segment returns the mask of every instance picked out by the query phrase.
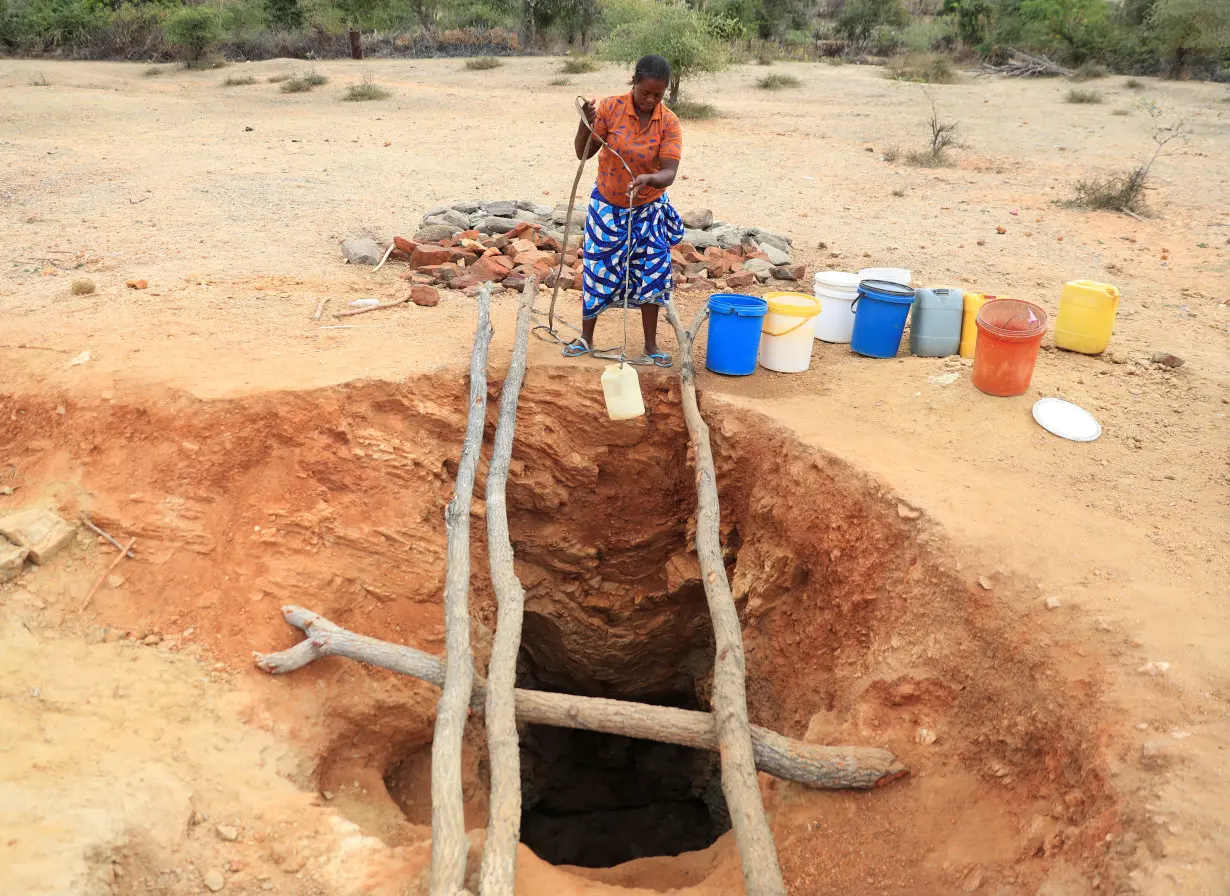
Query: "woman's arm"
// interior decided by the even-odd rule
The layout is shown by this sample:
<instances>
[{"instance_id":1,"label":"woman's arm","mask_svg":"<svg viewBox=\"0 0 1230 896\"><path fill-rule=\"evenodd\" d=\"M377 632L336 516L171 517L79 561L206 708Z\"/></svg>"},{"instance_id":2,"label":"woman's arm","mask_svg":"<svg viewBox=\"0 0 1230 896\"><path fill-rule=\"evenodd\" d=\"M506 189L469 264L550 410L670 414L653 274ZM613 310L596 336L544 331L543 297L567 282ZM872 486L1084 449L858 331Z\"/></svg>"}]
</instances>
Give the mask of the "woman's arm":
<instances>
[{"instance_id":1,"label":"woman's arm","mask_svg":"<svg viewBox=\"0 0 1230 896\"><path fill-rule=\"evenodd\" d=\"M590 159L600 150L601 146L597 139L589 141L591 130L584 123L578 122L577 132L574 138L574 150L578 159ZM592 100L584 102L583 110L585 117L592 128L596 119L596 103ZM588 152L586 146L589 142Z\"/></svg>"},{"instance_id":2,"label":"woman's arm","mask_svg":"<svg viewBox=\"0 0 1230 896\"><path fill-rule=\"evenodd\" d=\"M632 183L638 195L642 189L668 189L675 181L680 163L678 159L668 158L662 158L659 163L661 169L656 173L638 175Z\"/></svg>"}]
</instances>

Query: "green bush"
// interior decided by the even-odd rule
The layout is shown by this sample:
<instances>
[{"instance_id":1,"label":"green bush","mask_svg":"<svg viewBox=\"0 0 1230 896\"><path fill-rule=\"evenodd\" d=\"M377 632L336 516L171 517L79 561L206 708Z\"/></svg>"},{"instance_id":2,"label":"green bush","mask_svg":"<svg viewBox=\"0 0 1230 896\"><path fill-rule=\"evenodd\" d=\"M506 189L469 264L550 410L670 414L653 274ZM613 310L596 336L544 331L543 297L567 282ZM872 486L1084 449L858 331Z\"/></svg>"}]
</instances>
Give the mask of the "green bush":
<instances>
[{"instance_id":1,"label":"green bush","mask_svg":"<svg viewBox=\"0 0 1230 896\"><path fill-rule=\"evenodd\" d=\"M885 70L886 76L892 79L920 83L930 83L947 84L957 80L950 58L943 54L911 54L890 60Z\"/></svg>"},{"instance_id":2,"label":"green bush","mask_svg":"<svg viewBox=\"0 0 1230 896\"><path fill-rule=\"evenodd\" d=\"M599 65L591 59L584 57L566 59L561 66L561 72L565 74L584 74L593 72L598 70Z\"/></svg>"},{"instance_id":3,"label":"green bush","mask_svg":"<svg viewBox=\"0 0 1230 896\"><path fill-rule=\"evenodd\" d=\"M389 91L376 84L370 75L365 75L360 83L349 87L342 100L352 102L376 101L388 98L391 95Z\"/></svg>"},{"instance_id":4,"label":"green bush","mask_svg":"<svg viewBox=\"0 0 1230 896\"><path fill-rule=\"evenodd\" d=\"M909 14L902 0L847 0L837 22L837 31L851 40L868 40L877 26L888 26L892 28L903 28L909 21Z\"/></svg>"},{"instance_id":5,"label":"green bush","mask_svg":"<svg viewBox=\"0 0 1230 896\"><path fill-rule=\"evenodd\" d=\"M328 82L328 77L310 68L307 72L282 80L280 88L283 93L293 93L308 92L318 86L322 86Z\"/></svg>"},{"instance_id":6,"label":"green bush","mask_svg":"<svg viewBox=\"0 0 1230 896\"><path fill-rule=\"evenodd\" d=\"M695 101L684 98L669 104L669 108L682 120L707 120L719 117L720 113L716 107L710 104Z\"/></svg>"},{"instance_id":7,"label":"green bush","mask_svg":"<svg viewBox=\"0 0 1230 896\"><path fill-rule=\"evenodd\" d=\"M298 0L264 0L264 10L267 23L274 28L285 30L294 30L302 27L305 19L303 8L299 4Z\"/></svg>"},{"instance_id":8,"label":"green bush","mask_svg":"<svg viewBox=\"0 0 1230 896\"><path fill-rule=\"evenodd\" d=\"M252 76L233 76L225 79L222 83L224 87L243 86L249 86L257 83L257 79Z\"/></svg>"},{"instance_id":9,"label":"green bush","mask_svg":"<svg viewBox=\"0 0 1230 896\"><path fill-rule=\"evenodd\" d=\"M793 88L802 86L802 81L793 75L775 74L765 76L757 80L757 85L760 89L771 90L778 90L786 88Z\"/></svg>"},{"instance_id":10,"label":"green bush","mask_svg":"<svg viewBox=\"0 0 1230 896\"><path fill-rule=\"evenodd\" d=\"M1187 74L1193 62L1202 56L1221 56L1224 61L1228 55L1227 50L1230 46L1230 3L1225 0L1157 0L1149 17L1149 23L1155 31L1162 50L1169 58L1173 67L1172 74L1182 76Z\"/></svg>"},{"instance_id":11,"label":"green bush","mask_svg":"<svg viewBox=\"0 0 1230 896\"><path fill-rule=\"evenodd\" d=\"M648 53L660 54L670 63L672 71L668 104L678 113L680 87L683 81L698 74L723 70L729 64L730 46L717 35L729 24L729 20L706 15L684 5L656 4L646 8L642 17L620 27L599 46L600 56L613 62L632 63Z\"/></svg>"},{"instance_id":12,"label":"green bush","mask_svg":"<svg viewBox=\"0 0 1230 896\"><path fill-rule=\"evenodd\" d=\"M167 21L166 30L170 43L181 51L185 60L190 67L199 66L206 62L216 50L222 38L222 28L217 14L212 8L200 7L184 7L171 14Z\"/></svg>"}]
</instances>

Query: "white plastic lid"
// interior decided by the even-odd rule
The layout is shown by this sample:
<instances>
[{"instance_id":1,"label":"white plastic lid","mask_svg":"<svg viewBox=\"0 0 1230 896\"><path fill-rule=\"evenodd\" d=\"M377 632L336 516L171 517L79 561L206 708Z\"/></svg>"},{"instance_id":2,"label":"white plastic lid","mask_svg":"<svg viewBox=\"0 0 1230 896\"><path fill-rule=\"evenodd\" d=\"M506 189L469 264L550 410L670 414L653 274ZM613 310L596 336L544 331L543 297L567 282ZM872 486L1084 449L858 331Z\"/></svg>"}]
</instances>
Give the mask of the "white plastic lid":
<instances>
[{"instance_id":1,"label":"white plastic lid","mask_svg":"<svg viewBox=\"0 0 1230 896\"><path fill-rule=\"evenodd\" d=\"M861 278L856 274L838 271L822 271L815 274L814 280L816 284L832 289L856 291Z\"/></svg>"},{"instance_id":2,"label":"white plastic lid","mask_svg":"<svg viewBox=\"0 0 1230 896\"><path fill-rule=\"evenodd\" d=\"M1032 414L1037 423L1051 433L1069 440L1081 442L1090 442L1096 440L1103 433L1099 423L1089 412L1074 404L1058 398L1049 397L1038 400L1033 406Z\"/></svg>"}]
</instances>

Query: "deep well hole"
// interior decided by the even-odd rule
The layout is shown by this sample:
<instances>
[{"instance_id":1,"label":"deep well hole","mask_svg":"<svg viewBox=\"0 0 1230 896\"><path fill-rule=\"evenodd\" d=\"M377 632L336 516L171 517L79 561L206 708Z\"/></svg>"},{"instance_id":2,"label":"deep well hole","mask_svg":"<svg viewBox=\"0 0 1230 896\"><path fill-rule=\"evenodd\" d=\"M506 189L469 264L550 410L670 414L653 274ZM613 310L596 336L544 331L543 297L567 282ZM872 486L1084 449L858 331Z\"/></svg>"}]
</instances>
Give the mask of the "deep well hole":
<instances>
[{"instance_id":1,"label":"deep well hole","mask_svg":"<svg viewBox=\"0 0 1230 896\"><path fill-rule=\"evenodd\" d=\"M1118 810L1105 789L1094 704L1099 668L1037 641L1036 623L1005 614L1006 579L991 593L967 586L941 535L898 515L896 499L849 465L800 445L787 431L753 413L706 401L719 477L726 558L744 627L752 721L794 737L888 747L918 775L869 793L817 793L778 782L765 788L784 871L799 892L948 892L975 879L1028 893L1057 859L1077 864L1086 875L1105 871L1101 843ZM142 535L153 570L96 601L112 624L169 631L195 625L217 653L245 666L252 649L273 649L296 641L276 612L280 603L302 603L355 630L442 654L443 522L464 423L464 379L440 374L401 385L374 383L228 401L85 406L3 400L27 478L82 482L82 502L102 524ZM669 375L642 377L649 416L626 423L607 422L592 372L532 371L523 393L509 490L510 524L527 602L521 686L708 709L713 643L692 542L695 492L675 382ZM527 728L522 749L525 842L547 861L605 867L635 856L671 855L712 845L715 858L734 854L712 757L595 735ZM327 661L285 678L257 680L271 712L317 761L299 772L303 784L337 792L333 805L392 844L422 839L430 816L430 744L437 690L344 661ZM495 615L487 573L481 501L473 520L472 636L481 672L485 667ZM480 718L467 728L464 779L468 827L486 823L487 766ZM658 864L585 875L645 887L683 886Z\"/></svg>"}]
</instances>

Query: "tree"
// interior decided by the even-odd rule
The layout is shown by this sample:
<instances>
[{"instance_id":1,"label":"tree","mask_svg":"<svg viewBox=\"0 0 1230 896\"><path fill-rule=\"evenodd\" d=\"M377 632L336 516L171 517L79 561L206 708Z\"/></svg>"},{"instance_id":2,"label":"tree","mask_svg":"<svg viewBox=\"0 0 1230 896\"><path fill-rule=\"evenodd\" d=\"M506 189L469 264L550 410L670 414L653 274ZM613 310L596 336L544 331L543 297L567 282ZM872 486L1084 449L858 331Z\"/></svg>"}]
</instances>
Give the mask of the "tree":
<instances>
[{"instance_id":1,"label":"tree","mask_svg":"<svg viewBox=\"0 0 1230 896\"><path fill-rule=\"evenodd\" d=\"M303 26L304 14L298 0L264 0L265 15L269 25L273 28L288 30L296 30Z\"/></svg>"},{"instance_id":2,"label":"tree","mask_svg":"<svg viewBox=\"0 0 1230 896\"><path fill-rule=\"evenodd\" d=\"M1185 76L1193 58L1203 54L1223 51L1230 46L1230 4L1225 0L1157 0L1149 19L1160 40L1163 50L1173 59L1175 76Z\"/></svg>"},{"instance_id":3,"label":"tree","mask_svg":"<svg viewBox=\"0 0 1230 896\"><path fill-rule=\"evenodd\" d=\"M909 14L901 0L848 0L838 20L837 29L851 40L866 40L877 26L885 25L896 28L904 27L909 21Z\"/></svg>"},{"instance_id":4,"label":"tree","mask_svg":"<svg viewBox=\"0 0 1230 896\"><path fill-rule=\"evenodd\" d=\"M187 63L190 67L202 64L215 50L222 37L221 23L215 9L201 6L182 7L173 13L167 21L166 31L171 44L181 50Z\"/></svg>"},{"instance_id":5,"label":"tree","mask_svg":"<svg viewBox=\"0 0 1230 896\"><path fill-rule=\"evenodd\" d=\"M697 11L679 2L654 3L646 5L644 13L634 21L619 28L599 46L599 56L614 62L633 63L644 55L655 54L663 56L670 64L672 70L668 103L677 103L682 81L701 73L722 71L729 65L729 47L717 35L724 21Z\"/></svg>"},{"instance_id":6,"label":"tree","mask_svg":"<svg viewBox=\"0 0 1230 896\"><path fill-rule=\"evenodd\" d=\"M1038 37L1046 42L1058 44L1063 47L1070 61L1079 64L1096 54L1105 47L1109 33L1109 7L1105 0L1024 0L1020 6L1020 14L1023 21L1040 33Z\"/></svg>"}]
</instances>

